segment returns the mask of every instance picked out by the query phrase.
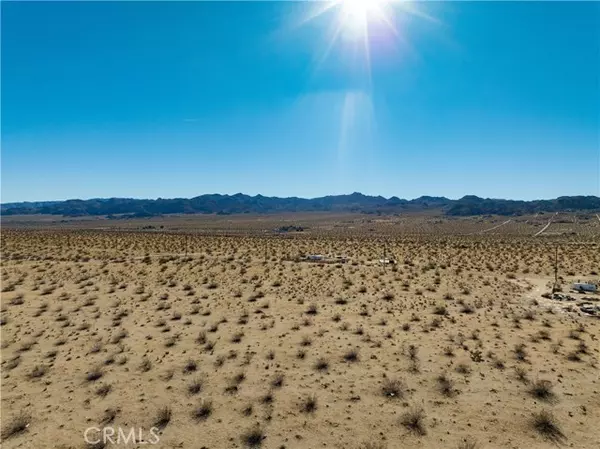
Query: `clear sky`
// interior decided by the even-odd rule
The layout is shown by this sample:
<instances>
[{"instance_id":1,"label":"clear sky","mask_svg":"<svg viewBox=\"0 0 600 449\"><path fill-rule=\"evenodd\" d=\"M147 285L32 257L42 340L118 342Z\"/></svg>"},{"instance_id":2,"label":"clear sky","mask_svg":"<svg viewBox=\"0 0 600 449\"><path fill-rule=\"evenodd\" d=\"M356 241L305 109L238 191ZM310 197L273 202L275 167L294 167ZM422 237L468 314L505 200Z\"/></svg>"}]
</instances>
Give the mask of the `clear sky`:
<instances>
[{"instance_id":1,"label":"clear sky","mask_svg":"<svg viewBox=\"0 0 600 449\"><path fill-rule=\"evenodd\" d=\"M310 2L44 2L2 2L2 202L103 197L191 197L206 193L238 193L309 197L352 192L406 198L440 194L454 199L470 193L486 197L529 199L581 194L600 195L600 2L432 2L366 6L355 0L315 14L327 4Z\"/></svg>"}]
</instances>

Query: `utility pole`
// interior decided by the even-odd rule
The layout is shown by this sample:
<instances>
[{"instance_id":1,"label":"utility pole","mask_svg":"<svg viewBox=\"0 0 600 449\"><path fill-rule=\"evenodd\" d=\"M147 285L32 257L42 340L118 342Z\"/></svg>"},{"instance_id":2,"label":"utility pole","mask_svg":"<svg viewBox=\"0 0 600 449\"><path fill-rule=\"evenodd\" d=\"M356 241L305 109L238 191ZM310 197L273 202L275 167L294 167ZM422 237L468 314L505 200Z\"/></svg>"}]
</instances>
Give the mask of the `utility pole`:
<instances>
[{"instance_id":1,"label":"utility pole","mask_svg":"<svg viewBox=\"0 0 600 449\"><path fill-rule=\"evenodd\" d=\"M555 257L554 268L555 280L552 292L553 294L556 290L557 292L558 280L558 245L556 245L555 248Z\"/></svg>"}]
</instances>

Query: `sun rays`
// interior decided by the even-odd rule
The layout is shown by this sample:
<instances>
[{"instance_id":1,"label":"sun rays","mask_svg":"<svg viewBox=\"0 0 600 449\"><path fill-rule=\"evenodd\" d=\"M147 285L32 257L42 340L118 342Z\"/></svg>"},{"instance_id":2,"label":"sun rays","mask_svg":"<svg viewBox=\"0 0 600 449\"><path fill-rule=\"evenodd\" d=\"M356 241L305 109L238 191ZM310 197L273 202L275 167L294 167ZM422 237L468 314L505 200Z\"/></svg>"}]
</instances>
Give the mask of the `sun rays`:
<instances>
[{"instance_id":1,"label":"sun rays","mask_svg":"<svg viewBox=\"0 0 600 449\"><path fill-rule=\"evenodd\" d=\"M299 17L295 18L295 27L302 27L318 21L326 23L321 42L316 50L314 70L318 70L336 48L343 54L350 54L361 65L354 67L369 77L371 72L371 52L379 46L381 42L399 41L406 44L408 40L402 25L407 16L412 16L432 22L438 21L417 7L416 3L406 0L344 0L322 1L312 1Z\"/></svg>"},{"instance_id":2,"label":"sun rays","mask_svg":"<svg viewBox=\"0 0 600 449\"><path fill-rule=\"evenodd\" d=\"M376 107L373 93L374 89L373 68L379 63L389 58L403 58L403 51L413 52L406 26L409 17L437 23L436 19L424 12L422 6L407 0L338 0L326 1L314 0L302 5L302 11L294 16L292 25L287 31L306 29L312 33L313 47L308 50L312 52L313 61L310 71L310 78L319 79L324 72L327 78L332 73L340 77L340 88L334 88L336 101L331 107L333 115L340 114L336 120L333 116L331 125L340 130L337 148L338 163L343 165L345 160L376 151L375 139L377 126Z\"/></svg>"}]
</instances>

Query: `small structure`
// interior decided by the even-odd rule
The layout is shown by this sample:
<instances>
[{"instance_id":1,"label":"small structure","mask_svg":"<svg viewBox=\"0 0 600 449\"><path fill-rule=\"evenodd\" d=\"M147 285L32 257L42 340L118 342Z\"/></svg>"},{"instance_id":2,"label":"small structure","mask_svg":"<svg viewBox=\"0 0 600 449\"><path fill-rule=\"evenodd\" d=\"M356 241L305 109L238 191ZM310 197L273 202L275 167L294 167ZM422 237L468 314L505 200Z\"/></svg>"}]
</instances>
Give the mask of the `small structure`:
<instances>
[{"instance_id":1,"label":"small structure","mask_svg":"<svg viewBox=\"0 0 600 449\"><path fill-rule=\"evenodd\" d=\"M297 226L290 225L286 226L281 226L274 230L275 232L279 233L298 232L303 232L304 230L305 229L301 226Z\"/></svg>"},{"instance_id":2,"label":"small structure","mask_svg":"<svg viewBox=\"0 0 600 449\"><path fill-rule=\"evenodd\" d=\"M334 256L329 255L327 256L319 254L310 254L305 256L303 260L309 262L313 262L327 264L334 264L345 263L349 260L348 257L339 255L332 255Z\"/></svg>"},{"instance_id":3,"label":"small structure","mask_svg":"<svg viewBox=\"0 0 600 449\"><path fill-rule=\"evenodd\" d=\"M578 282L573 284L572 289L581 292L596 292L597 290L597 286L591 283L582 282Z\"/></svg>"}]
</instances>

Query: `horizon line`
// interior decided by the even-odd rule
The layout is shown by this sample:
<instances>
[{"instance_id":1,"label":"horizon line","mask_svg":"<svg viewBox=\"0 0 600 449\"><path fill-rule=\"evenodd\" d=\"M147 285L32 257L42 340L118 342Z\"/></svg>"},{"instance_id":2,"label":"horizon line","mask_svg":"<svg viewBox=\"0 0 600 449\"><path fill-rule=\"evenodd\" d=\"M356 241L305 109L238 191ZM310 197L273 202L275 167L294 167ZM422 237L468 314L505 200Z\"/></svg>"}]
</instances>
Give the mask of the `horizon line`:
<instances>
[{"instance_id":1,"label":"horizon line","mask_svg":"<svg viewBox=\"0 0 600 449\"><path fill-rule=\"evenodd\" d=\"M522 199L491 197L484 197L473 194L466 194L459 198L452 198L441 195L423 195L410 199L401 197L394 195L387 197L380 195L363 194L362 192L355 191L351 193L333 194L312 197L292 196L272 196L264 195L259 193L254 195L238 192L234 194L212 193L205 193L189 197L178 197L180 196L168 197L144 198L140 197L116 196L102 197L74 198L50 200L29 200L0 202L0 206L15 204L30 203L64 202L71 201L109 200L114 199L144 201L173 200L189 200L204 196L212 196L217 195L225 197L230 197L242 195L252 198L259 197L274 199L291 199L312 200L330 197L334 197L358 195L374 198L381 197L387 201L393 198L408 201L413 201L424 197L444 199L452 201L457 201L467 197L474 197L485 200L518 201L523 202L546 201L550 201L562 198L585 197L591 197L600 198L600 193L597 195L588 195L584 194L574 195L563 195L552 198L539 198L527 200Z\"/></svg>"}]
</instances>

